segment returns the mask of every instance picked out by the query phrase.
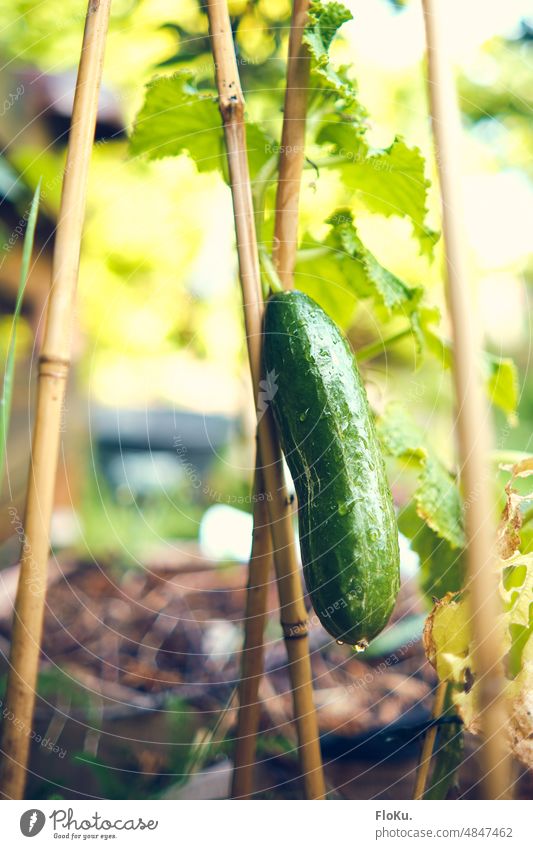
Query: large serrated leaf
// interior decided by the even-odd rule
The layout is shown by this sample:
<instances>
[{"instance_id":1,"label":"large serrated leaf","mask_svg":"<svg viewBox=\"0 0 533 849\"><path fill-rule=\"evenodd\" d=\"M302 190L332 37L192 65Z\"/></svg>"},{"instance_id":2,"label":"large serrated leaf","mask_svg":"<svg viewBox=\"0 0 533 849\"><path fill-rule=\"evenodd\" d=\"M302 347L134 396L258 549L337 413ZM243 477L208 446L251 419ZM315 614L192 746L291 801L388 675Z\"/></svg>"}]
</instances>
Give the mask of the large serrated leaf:
<instances>
[{"instance_id":1,"label":"large serrated leaf","mask_svg":"<svg viewBox=\"0 0 533 849\"><path fill-rule=\"evenodd\" d=\"M150 160L187 154L193 159L200 173L217 170L226 175L226 159L223 130L215 94L198 91L194 85L192 75L188 72L179 72L169 76L156 77L147 86L144 104L137 116L130 141L130 151L132 155L145 154ZM250 170L252 178L272 155L273 142L261 128L252 122L247 122L247 148Z\"/></svg>"},{"instance_id":2,"label":"large serrated leaf","mask_svg":"<svg viewBox=\"0 0 533 849\"><path fill-rule=\"evenodd\" d=\"M318 64L326 64L329 60L329 48L339 28L345 23L353 19L352 13L343 5L337 2L324 3L313 0L310 4L308 15L308 22L305 28L303 39Z\"/></svg>"},{"instance_id":3,"label":"large serrated leaf","mask_svg":"<svg viewBox=\"0 0 533 849\"><path fill-rule=\"evenodd\" d=\"M324 242L320 243L306 235L302 241L302 250L298 256L295 277L296 285L316 299L337 323L347 327L352 316L355 302L370 298L377 307L383 308L387 317L400 316L411 320L413 333L417 336L419 323L416 314L423 292L422 288L410 286L380 264L374 255L364 246L357 233L350 210L338 210L328 219L331 229Z\"/></svg>"},{"instance_id":4,"label":"large serrated leaf","mask_svg":"<svg viewBox=\"0 0 533 849\"><path fill-rule=\"evenodd\" d=\"M416 308L423 294L422 287L411 287L379 263L375 256L365 247L359 237L349 210L342 209L336 211L327 221L331 226L330 243L342 251L344 269L353 280L354 290L361 296L372 296L381 303L390 314L402 314L409 317Z\"/></svg>"},{"instance_id":5,"label":"large serrated leaf","mask_svg":"<svg viewBox=\"0 0 533 849\"><path fill-rule=\"evenodd\" d=\"M311 110L317 107L317 102L328 99L333 101L334 109L341 112L343 121L350 121L364 130L362 125L367 113L358 101L356 83L350 76L348 66L335 67L330 58L329 51L332 42L339 28L353 17L350 11L340 3L334 2L328 3L312 2L309 9L308 22L303 35L303 42L307 45L311 59L310 86L309 97Z\"/></svg>"},{"instance_id":6,"label":"large serrated leaf","mask_svg":"<svg viewBox=\"0 0 533 849\"><path fill-rule=\"evenodd\" d=\"M369 210L387 216L395 216L406 217L411 221L414 235L419 241L421 253L431 257L439 234L427 226L425 222L427 214L427 194L430 183L425 176L425 161L417 147L410 147L398 136L388 148L370 153L366 158L356 157L342 168L346 184L354 191L358 193Z\"/></svg>"}]
</instances>

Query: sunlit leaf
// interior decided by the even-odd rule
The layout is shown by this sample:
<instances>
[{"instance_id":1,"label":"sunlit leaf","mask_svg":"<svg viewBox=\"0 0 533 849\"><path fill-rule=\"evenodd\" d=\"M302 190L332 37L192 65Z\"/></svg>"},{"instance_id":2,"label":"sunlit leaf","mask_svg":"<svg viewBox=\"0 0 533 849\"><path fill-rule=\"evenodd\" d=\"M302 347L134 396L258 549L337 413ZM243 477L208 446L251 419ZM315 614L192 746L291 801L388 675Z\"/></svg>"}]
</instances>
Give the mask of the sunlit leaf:
<instances>
[{"instance_id":1,"label":"sunlit leaf","mask_svg":"<svg viewBox=\"0 0 533 849\"><path fill-rule=\"evenodd\" d=\"M327 221L332 227L329 243L341 252L340 258L343 263L343 267L359 297L373 297L383 305L390 314L399 313L409 316L416 308L423 293L422 288L410 286L380 264L373 254L364 246L353 223L353 219L349 210L341 209L334 213Z\"/></svg>"},{"instance_id":2,"label":"sunlit leaf","mask_svg":"<svg viewBox=\"0 0 533 849\"><path fill-rule=\"evenodd\" d=\"M342 327L347 328L351 323L357 301L357 294L344 271L343 264L339 259L338 253L328 241L324 243L316 241L309 234L305 234L301 243L302 250L297 257L294 280L296 287L307 293Z\"/></svg>"},{"instance_id":3,"label":"sunlit leaf","mask_svg":"<svg viewBox=\"0 0 533 849\"><path fill-rule=\"evenodd\" d=\"M518 376L516 366L513 360L509 358L501 358L484 350L481 355L480 378L483 379L486 393L492 404L502 410L507 417L508 422L513 426L516 422L516 414L518 402ZM418 314L419 326L418 335L423 346L434 355L444 368L451 368L453 360L453 351L450 341L440 336L433 326L438 318L438 313L425 312L421 309Z\"/></svg>"},{"instance_id":4,"label":"sunlit leaf","mask_svg":"<svg viewBox=\"0 0 533 849\"><path fill-rule=\"evenodd\" d=\"M411 502L403 508L398 517L398 525L400 530L410 541L410 548L418 554L420 563L420 586L426 597L430 601L436 598L440 598L450 592L457 592L463 587L465 578L465 565L464 550L453 546L445 539L438 536L418 514L415 502Z\"/></svg>"},{"instance_id":5,"label":"sunlit leaf","mask_svg":"<svg viewBox=\"0 0 533 849\"><path fill-rule=\"evenodd\" d=\"M131 155L145 154L150 160L187 154L194 160L199 171L203 172L217 170L226 174L226 157L221 119L215 94L197 90L193 83L191 73L179 72L169 76L157 77L148 84L144 103L136 119L130 142ZM247 145L250 170L253 177L270 156L273 142L255 123L247 122Z\"/></svg>"},{"instance_id":6,"label":"sunlit leaf","mask_svg":"<svg viewBox=\"0 0 533 849\"><path fill-rule=\"evenodd\" d=\"M516 413L518 402L518 374L514 361L509 358L500 358L485 351L483 358L487 391L489 398L493 404L501 409L506 415L510 424L514 424L516 420Z\"/></svg>"},{"instance_id":7,"label":"sunlit leaf","mask_svg":"<svg viewBox=\"0 0 533 849\"><path fill-rule=\"evenodd\" d=\"M502 647L505 654L505 679L504 694L507 700L508 714L507 726L503 729L512 752L529 768L533 766L533 566L533 555L518 551L512 557L501 560L498 565L503 612L499 618L504 642ZM461 597L449 594L436 602L424 628L424 645L428 659L436 669L440 680L450 682L452 701L468 731L479 732L478 697L478 682L472 648L471 617L468 594Z\"/></svg>"},{"instance_id":8,"label":"sunlit leaf","mask_svg":"<svg viewBox=\"0 0 533 849\"><path fill-rule=\"evenodd\" d=\"M359 237L349 210L340 209L327 219L331 228L324 242L320 243L308 236L304 236L297 261L295 281L297 285L317 300L336 321L343 326L348 326L356 301L371 299L378 308L383 308L385 317L402 316L411 321L413 332L418 337L418 320L415 316L423 291L421 287L411 287L379 263L375 256L365 247Z\"/></svg>"},{"instance_id":9,"label":"sunlit leaf","mask_svg":"<svg viewBox=\"0 0 533 849\"><path fill-rule=\"evenodd\" d=\"M462 548L465 542L463 525L461 499L455 480L442 463L429 444L420 428L414 423L404 408L399 404L390 404L378 422L379 435L385 450L394 457L412 461L419 470L418 484L414 494L417 513L436 534L448 542L452 548Z\"/></svg>"},{"instance_id":10,"label":"sunlit leaf","mask_svg":"<svg viewBox=\"0 0 533 849\"><path fill-rule=\"evenodd\" d=\"M308 22L303 35L303 42L307 45L312 61L313 70L326 86L331 88L340 96L350 101L354 94L351 84L344 74L335 70L330 60L329 51L331 43L339 28L353 17L350 11L340 3L334 2L327 3L317 2L311 2L308 17Z\"/></svg>"},{"instance_id":11,"label":"sunlit leaf","mask_svg":"<svg viewBox=\"0 0 533 849\"><path fill-rule=\"evenodd\" d=\"M431 257L435 243L440 235L426 225L427 205L427 194L430 182L425 176L425 161L417 147L410 147L398 136L388 148L371 153L365 159L356 156L343 167L343 173L346 184L360 195L368 209L386 216L395 216L406 217L411 221L414 235L419 241L421 253Z\"/></svg>"},{"instance_id":12,"label":"sunlit leaf","mask_svg":"<svg viewBox=\"0 0 533 849\"><path fill-rule=\"evenodd\" d=\"M336 67L331 61L329 51L332 42L340 27L353 18L351 12L341 4L334 2L330 3L312 2L310 7L308 23L303 36L303 42L307 45L311 59L309 94L309 108L312 114L318 110L322 116L323 125L327 127L330 122L342 121L345 126L349 124L352 130L362 135L366 130L366 111L358 99L357 85L350 73L350 67L344 65ZM320 137L320 125L318 126L317 140L320 145L327 139Z\"/></svg>"}]
</instances>

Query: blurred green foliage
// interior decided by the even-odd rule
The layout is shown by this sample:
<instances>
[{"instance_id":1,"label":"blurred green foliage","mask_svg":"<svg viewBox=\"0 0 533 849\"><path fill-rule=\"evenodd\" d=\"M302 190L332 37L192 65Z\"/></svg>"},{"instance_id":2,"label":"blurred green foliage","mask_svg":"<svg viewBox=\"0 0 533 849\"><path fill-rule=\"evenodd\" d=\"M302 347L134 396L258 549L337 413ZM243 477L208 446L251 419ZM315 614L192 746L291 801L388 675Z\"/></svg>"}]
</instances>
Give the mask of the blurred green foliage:
<instances>
[{"instance_id":1,"label":"blurred green foliage","mask_svg":"<svg viewBox=\"0 0 533 849\"><path fill-rule=\"evenodd\" d=\"M103 83L126 132L133 136L129 153L122 134L101 139L94 147L87 220L80 276L81 372L94 399L114 405L177 404L205 411L241 412L250 397L242 376L245 361L229 193L224 181L222 136L215 98L205 8L196 0L118 0L113 4ZM389 401L406 400L424 438L431 422L432 449L448 468L454 468L448 426L452 402L445 320L439 329L439 315L445 315L442 282L442 245L434 240L439 223L439 193L428 184L436 178L428 125L423 65L415 43L408 59L386 54L382 43L363 44L364 35L382 24L384 40L412 13L413 4L394 15L389 30L382 0L349 4L355 20L337 7L315 7L306 38L313 57L306 164L301 195L301 248L296 277L347 329L355 348L374 354L362 364L374 407L383 411ZM511 173L525 186L529 167L526 124L531 98L531 40L493 36L459 68L460 95L466 127L464 156L471 217L478 222L487 212L486 198L474 190L482 181L497 210L502 182ZM527 380L527 314L523 289L528 272L527 260L516 234L520 211L509 210L509 226L499 240L487 234L485 247L510 243L505 259L496 261L474 244L471 278L479 280L491 351L484 366L492 398L505 414L496 413L497 447L528 449L533 417L533 390ZM259 237L268 249L272 238L275 166L280 128L290 0L231 0L229 5L240 72L247 103L252 172L258 178L255 199L264 218ZM0 10L0 49L10 62L4 76L34 66L43 75L75 70L81 40L84 6L75 0L18 0ZM51 215L57 213L66 141L26 133L7 150L7 162L31 188L43 174L42 204ZM90 546L102 547L101 521L108 526L107 540L130 532L132 506L119 505L109 521L102 513L109 499L88 492L86 530ZM196 516L181 523L170 506L174 533L192 534ZM168 533L166 507L153 509L156 532ZM521 370L517 380L509 360L501 354L514 355ZM515 402L522 420L512 428ZM333 40L336 26L349 21ZM5 117L7 124L16 113L15 107ZM400 39L394 49L404 57ZM245 472L237 487L246 487Z\"/></svg>"}]
</instances>

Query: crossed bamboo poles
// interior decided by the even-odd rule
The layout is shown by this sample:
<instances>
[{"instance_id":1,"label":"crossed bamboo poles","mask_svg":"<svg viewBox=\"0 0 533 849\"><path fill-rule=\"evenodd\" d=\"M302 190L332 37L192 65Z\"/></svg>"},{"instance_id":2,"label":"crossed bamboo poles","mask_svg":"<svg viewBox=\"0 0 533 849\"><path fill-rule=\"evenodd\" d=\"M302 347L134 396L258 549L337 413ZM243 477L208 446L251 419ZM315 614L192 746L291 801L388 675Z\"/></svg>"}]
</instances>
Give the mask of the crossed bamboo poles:
<instances>
[{"instance_id":1,"label":"crossed bamboo poles","mask_svg":"<svg viewBox=\"0 0 533 849\"><path fill-rule=\"evenodd\" d=\"M232 794L244 798L251 794L251 772L255 750L258 714L258 687L262 671L263 631L271 559L273 555L280 602L280 617L288 655L288 670L291 678L294 716L297 728L301 769L307 799L321 799L325 794L317 721L313 700L311 668L308 643L308 625L291 518L291 504L285 484L281 451L271 411L267 409L258 419L256 488L266 488L266 500L256 499L254 513L254 541L250 569L237 736L238 744ZM254 398L258 397L261 374L261 353L263 302L253 206L247 156L244 102L237 66L226 0L209 0L207 5L220 108L224 129L233 204L248 351ZM290 174L280 172L278 195L285 197L277 217L276 234L287 277L292 279L292 264L295 256L299 185L303 160L303 134L305 130L305 99L301 119L298 123L301 140ZM307 9L307 2L296 2L292 19L299 24L291 29L291 49L301 51L301 32ZM288 84L286 99L305 97L307 87L289 92ZM290 219L291 234L287 240L282 231ZM284 123L285 134L289 123L286 111Z\"/></svg>"},{"instance_id":2,"label":"crossed bamboo poles","mask_svg":"<svg viewBox=\"0 0 533 849\"><path fill-rule=\"evenodd\" d=\"M3 723L0 793L7 798L23 798L37 677L45 599L50 525L58 454L61 410L70 360L70 339L90 160L111 0L89 0L77 82L54 254L52 283L39 370L37 406L25 516L25 535L14 618L6 708L17 720ZM253 549L250 570L237 751L233 795L250 796L258 713L257 690L262 671L263 630L266 613L266 593L273 554L279 590L281 617L288 653L301 764L307 798L323 798L325 792L314 707L305 612L279 445L269 410L258 423L258 455L255 491L266 489L272 501L255 500ZM451 320L456 353L454 370L459 414L459 447L466 493L471 492L484 469L488 434L471 430L484 421L484 406L476 385L476 343L468 324L470 302L465 295L464 252L450 210L459 210L453 149L456 139L455 114L445 62L438 51L437 0L424 0L430 64L431 99L441 178ZM262 300L258 257L246 151L244 107L225 0L208 0L208 11L231 181L249 357L255 398L260 378ZM498 693L501 683L493 671L495 640L493 624L497 601L491 567L491 535L487 523L487 499L476 498L466 526L478 667L483 677L482 719L487 741L485 748L486 798L499 798L508 788L508 766L498 723L506 717ZM296 248L298 198L304 147L306 93L309 68L300 37L308 6L307 0L294 0L282 142L290 153L280 158L274 255L279 275L287 288L291 286Z\"/></svg>"}]
</instances>

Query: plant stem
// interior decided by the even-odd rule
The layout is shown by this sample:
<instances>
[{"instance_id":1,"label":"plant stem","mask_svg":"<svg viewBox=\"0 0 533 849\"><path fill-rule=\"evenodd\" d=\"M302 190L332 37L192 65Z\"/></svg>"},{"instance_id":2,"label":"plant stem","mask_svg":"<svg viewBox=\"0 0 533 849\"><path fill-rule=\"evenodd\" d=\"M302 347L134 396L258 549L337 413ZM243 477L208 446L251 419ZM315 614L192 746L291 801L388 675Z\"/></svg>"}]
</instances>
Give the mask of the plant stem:
<instances>
[{"instance_id":1,"label":"plant stem","mask_svg":"<svg viewBox=\"0 0 533 849\"><path fill-rule=\"evenodd\" d=\"M280 603L281 619L289 656L288 670L291 677L294 712L298 731L300 760L306 795L310 798L322 798L325 793L316 716L313 701L311 670L307 634L307 615L304 603L291 518L291 508L285 484L281 451L270 407L258 420L258 441L261 464L260 470L265 483ZM255 399L258 395L261 376L262 317L263 311L259 263L247 155L243 97L237 67L227 6L222 0L208 0L207 7L219 98L219 105L224 128L233 205L249 360Z\"/></svg>"},{"instance_id":2,"label":"plant stem","mask_svg":"<svg viewBox=\"0 0 533 849\"><path fill-rule=\"evenodd\" d=\"M391 345L411 335L412 332L410 327L408 327L382 340L377 341L361 348L356 351L356 358L358 362L361 362L372 359L383 354Z\"/></svg>"},{"instance_id":3,"label":"plant stem","mask_svg":"<svg viewBox=\"0 0 533 849\"><path fill-rule=\"evenodd\" d=\"M252 188L252 198L255 211L256 229L256 238L260 243L265 210L265 204L266 194L275 177L278 166L278 162L276 157L272 156L265 164L258 173L254 181Z\"/></svg>"},{"instance_id":4,"label":"plant stem","mask_svg":"<svg viewBox=\"0 0 533 849\"><path fill-rule=\"evenodd\" d=\"M458 446L463 495L468 508L465 519L467 563L467 587L471 602L474 655L479 702L480 723L485 742L481 749L484 798L493 799L505 797L511 788L510 764L504 731L507 720L503 690L502 651L504 643L500 619L501 608L495 559L495 509L490 488L478 485L489 477L489 453L491 441L490 413L479 381L480 331L477 323L479 310L474 301L463 241L463 233L460 171L461 127L447 40L449 28L445 18L444 3L439 0L423 0L428 62L428 89L441 192L447 290L453 345L453 375L455 387Z\"/></svg>"},{"instance_id":5,"label":"plant stem","mask_svg":"<svg viewBox=\"0 0 533 849\"><path fill-rule=\"evenodd\" d=\"M262 276L265 281L267 290L266 297L272 292L280 292L284 290L276 270L273 264L268 251L263 247L259 247L260 265L263 272Z\"/></svg>"},{"instance_id":6,"label":"plant stem","mask_svg":"<svg viewBox=\"0 0 533 849\"><path fill-rule=\"evenodd\" d=\"M293 7L289 40L287 74L278 181L276 200L276 213L273 258L284 288L292 288L298 240L298 217L301 177L304 164L306 119L310 71L310 60L307 49L302 40L303 33L307 20L309 0L293 0Z\"/></svg>"},{"instance_id":7,"label":"plant stem","mask_svg":"<svg viewBox=\"0 0 533 849\"><path fill-rule=\"evenodd\" d=\"M42 350L40 355L36 416L27 493L24 537L12 635L10 665L6 698L6 711L14 715L15 721L4 721L2 741L3 760L0 775L0 791L6 798L23 799L31 732L43 621L49 548L49 531L52 512L64 392L70 361L70 338L84 216L89 165L95 129L99 91L111 0L89 0L74 100L70 135L53 259L52 281Z\"/></svg>"},{"instance_id":8,"label":"plant stem","mask_svg":"<svg viewBox=\"0 0 533 849\"><path fill-rule=\"evenodd\" d=\"M297 258L302 261L310 261L325 256L330 255L333 249L329 246L325 245L320 247L305 249L301 249L297 251Z\"/></svg>"},{"instance_id":9,"label":"plant stem","mask_svg":"<svg viewBox=\"0 0 533 849\"><path fill-rule=\"evenodd\" d=\"M437 722L442 714L443 710L447 687L447 681L441 681L437 686L435 694L432 715L433 723L427 730L425 734L420 759L417 770L415 786L413 797L416 801L423 799L426 788L434 746L438 728Z\"/></svg>"}]
</instances>

